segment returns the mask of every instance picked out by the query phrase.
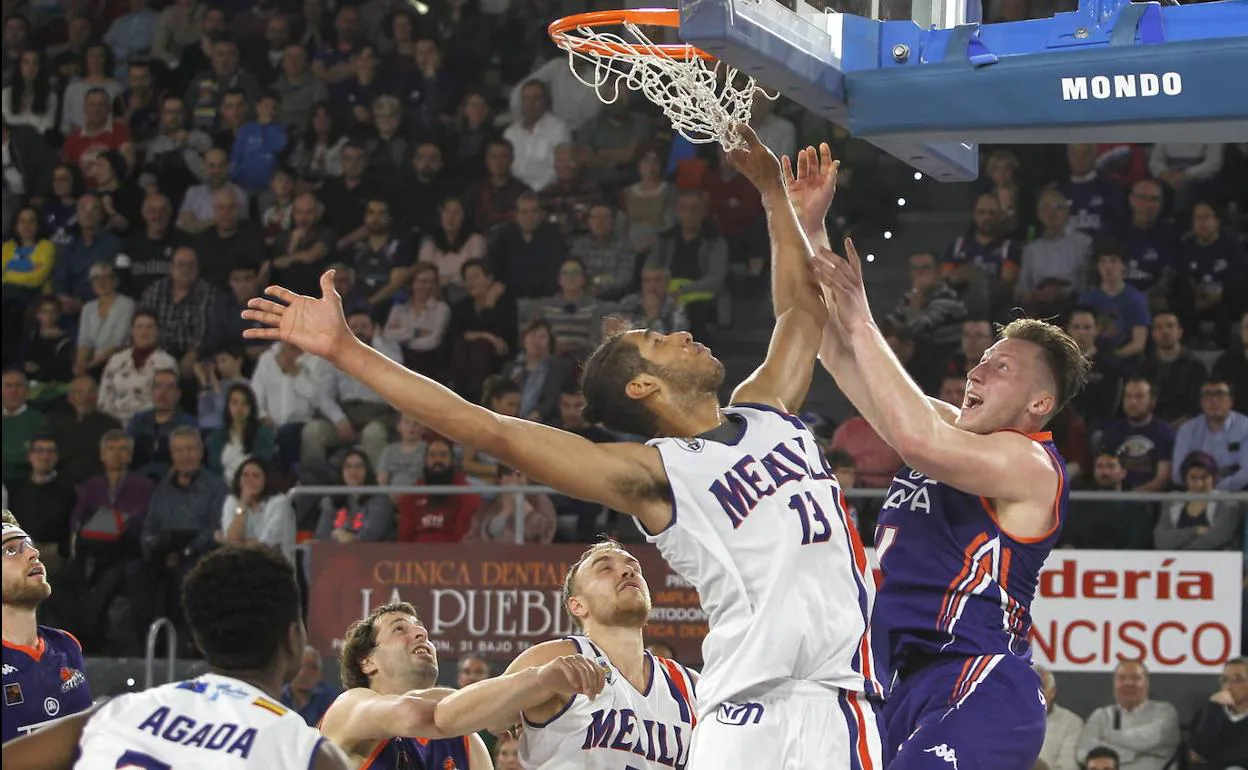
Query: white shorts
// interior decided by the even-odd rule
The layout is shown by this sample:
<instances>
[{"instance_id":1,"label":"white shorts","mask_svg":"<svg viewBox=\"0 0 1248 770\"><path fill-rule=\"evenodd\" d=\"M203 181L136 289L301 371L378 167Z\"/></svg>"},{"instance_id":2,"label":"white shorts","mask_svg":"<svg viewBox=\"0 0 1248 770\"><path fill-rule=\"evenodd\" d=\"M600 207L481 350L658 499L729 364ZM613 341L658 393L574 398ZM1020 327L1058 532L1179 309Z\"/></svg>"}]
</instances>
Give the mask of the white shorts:
<instances>
[{"instance_id":1,"label":"white shorts","mask_svg":"<svg viewBox=\"0 0 1248 770\"><path fill-rule=\"evenodd\" d=\"M722 704L717 710L699 721L695 728L688 770L723 770L727 768L767 768L771 770L807 770L813 768L843 768L847 770L883 770L881 736L876 719L876 707L862 694L822 686L811 682L795 681L785 683L747 701Z\"/></svg>"}]
</instances>

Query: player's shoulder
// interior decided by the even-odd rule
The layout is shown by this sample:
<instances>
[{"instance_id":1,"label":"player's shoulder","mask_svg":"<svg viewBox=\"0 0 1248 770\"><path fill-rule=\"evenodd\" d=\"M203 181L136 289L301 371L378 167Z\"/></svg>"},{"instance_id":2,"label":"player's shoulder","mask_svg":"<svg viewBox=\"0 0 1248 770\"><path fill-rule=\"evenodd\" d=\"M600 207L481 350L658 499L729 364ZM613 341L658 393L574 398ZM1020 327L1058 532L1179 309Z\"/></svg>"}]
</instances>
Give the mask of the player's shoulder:
<instances>
[{"instance_id":1,"label":"player's shoulder","mask_svg":"<svg viewBox=\"0 0 1248 770\"><path fill-rule=\"evenodd\" d=\"M37 630L38 635L44 639L45 645L81 656L83 648L80 641L71 633L65 630L49 626L38 625Z\"/></svg>"}]
</instances>

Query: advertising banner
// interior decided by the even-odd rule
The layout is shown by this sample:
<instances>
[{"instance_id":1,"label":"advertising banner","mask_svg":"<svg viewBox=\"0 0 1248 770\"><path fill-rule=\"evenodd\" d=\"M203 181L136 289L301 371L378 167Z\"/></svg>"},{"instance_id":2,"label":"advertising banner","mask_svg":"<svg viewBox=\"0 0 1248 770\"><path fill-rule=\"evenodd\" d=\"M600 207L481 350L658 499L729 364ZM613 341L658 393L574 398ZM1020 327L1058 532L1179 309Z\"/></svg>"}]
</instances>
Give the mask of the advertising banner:
<instances>
[{"instance_id":1,"label":"advertising banner","mask_svg":"<svg viewBox=\"0 0 1248 770\"><path fill-rule=\"evenodd\" d=\"M584 551L583 545L514 546L510 545L464 546L358 543L346 546L330 543L311 547L309 641L324 654L336 653L348 625L382 603L403 600L416 606L440 654L453 658L472 653L505 663L533 644L573 633L573 625L562 608L561 592L566 571ZM1243 575L1242 556L1235 552L1058 551L1052 553L1041 576L1033 608L1032 648L1035 660L1059 672L1110 672L1120 659L1142 659L1154 673L1212 673L1240 650ZM695 590L667 566L653 545L627 546L640 561L651 591L654 609L646 633L647 642L667 642L684 663L701 665L701 642L708 628ZM876 566L874 551L868 552L871 565Z\"/></svg>"},{"instance_id":2,"label":"advertising banner","mask_svg":"<svg viewBox=\"0 0 1248 770\"><path fill-rule=\"evenodd\" d=\"M348 624L389 601L408 601L416 607L440 654L453 658L472 653L506 663L533 644L574 633L572 623L562 608L561 594L566 571L586 549L580 545L515 546L511 545L460 546L386 543L318 544L311 547L309 642L324 654L336 654ZM651 592L654 607L646 635L647 641L671 644L681 661L701 661L700 641L706 634L706 622L695 590L669 568L652 545L628 545L628 549L640 561Z\"/></svg>"}]
</instances>

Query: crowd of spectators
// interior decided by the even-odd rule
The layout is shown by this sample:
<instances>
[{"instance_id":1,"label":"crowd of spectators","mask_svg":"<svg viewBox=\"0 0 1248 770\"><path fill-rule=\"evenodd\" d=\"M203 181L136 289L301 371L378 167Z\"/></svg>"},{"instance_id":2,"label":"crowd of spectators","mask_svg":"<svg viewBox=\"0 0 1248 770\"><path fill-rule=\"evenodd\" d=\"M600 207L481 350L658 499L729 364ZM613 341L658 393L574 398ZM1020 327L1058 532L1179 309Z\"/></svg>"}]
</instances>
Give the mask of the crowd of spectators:
<instances>
[{"instance_id":1,"label":"crowd of spectators","mask_svg":"<svg viewBox=\"0 0 1248 770\"><path fill-rule=\"evenodd\" d=\"M495 494L488 486L529 482L495 459L454 444L388 407L372 390L288 344L245 341L240 310L270 281L311 294L331 266L353 332L370 346L499 413L550 423L601 442L622 438L583 421L578 362L598 341L607 315L664 333L682 330L721 341L733 323L733 299L765 285L766 222L757 191L716 151L684 143L651 105L625 95L607 106L577 80L544 34L547 20L586 8L561 0L444 0L431 6L388 0L326 5L323 1L61 0L5 3L3 58L3 481L7 503L21 514L63 592L80 597L64 622L93 650L133 646L155 616L177 613L176 580L217 543L262 540L293 554L300 541L577 542L603 531L633 541L638 534L611 511L553 494ZM1096 362L1093 386L1053 425L1074 480L1107 489L1243 489L1248 481L1248 418L1234 409L1236 393L1248 399L1248 324L1243 324L1244 252L1227 213L1244 147L1176 144L1155 147L1071 145L1062 178L1043 178L1056 165L1007 148L986 156L984 189L965 237L910 260L911 289L887 319L889 340L924 390L960 404L964 379L1011 308L1060 317ZM1224 549L1240 535L1242 512L1230 502L1174 504L1161 512L1101 509L1073 515L1070 543ZM832 226L873 214L864 147L804 112L762 98L754 109L758 134L780 155L829 137L845 162ZM840 423L828 444L840 477L883 487L901 462L858 417ZM472 493L290 495L296 483L365 487L376 484L473 487ZM1120 527L1121 513L1139 517L1140 527Z\"/></svg>"}]
</instances>

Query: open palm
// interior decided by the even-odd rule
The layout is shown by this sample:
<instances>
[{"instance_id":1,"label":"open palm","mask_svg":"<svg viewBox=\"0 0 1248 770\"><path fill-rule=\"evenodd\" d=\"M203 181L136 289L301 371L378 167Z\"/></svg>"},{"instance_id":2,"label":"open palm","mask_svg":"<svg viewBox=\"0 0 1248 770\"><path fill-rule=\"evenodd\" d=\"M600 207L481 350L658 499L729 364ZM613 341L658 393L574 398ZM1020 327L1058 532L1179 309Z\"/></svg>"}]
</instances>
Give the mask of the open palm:
<instances>
[{"instance_id":1,"label":"open palm","mask_svg":"<svg viewBox=\"0 0 1248 770\"><path fill-rule=\"evenodd\" d=\"M799 150L796 163L796 173L787 155L782 160L786 188L804 229L808 232L821 229L835 195L839 163L833 159L829 145L825 141L817 151L812 146Z\"/></svg>"},{"instance_id":2,"label":"open palm","mask_svg":"<svg viewBox=\"0 0 1248 770\"><path fill-rule=\"evenodd\" d=\"M244 319L265 324L267 328L252 328L244 331L244 338L288 342L309 353L326 358L332 351L352 336L344 317L341 297L333 286L334 270L328 270L320 279L322 295L320 299L297 294L280 286L269 286L264 293L274 299L256 298L249 300L248 307L241 315Z\"/></svg>"}]
</instances>

